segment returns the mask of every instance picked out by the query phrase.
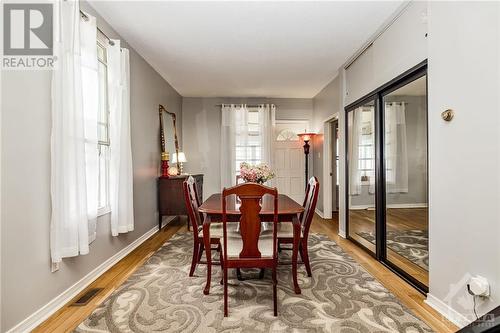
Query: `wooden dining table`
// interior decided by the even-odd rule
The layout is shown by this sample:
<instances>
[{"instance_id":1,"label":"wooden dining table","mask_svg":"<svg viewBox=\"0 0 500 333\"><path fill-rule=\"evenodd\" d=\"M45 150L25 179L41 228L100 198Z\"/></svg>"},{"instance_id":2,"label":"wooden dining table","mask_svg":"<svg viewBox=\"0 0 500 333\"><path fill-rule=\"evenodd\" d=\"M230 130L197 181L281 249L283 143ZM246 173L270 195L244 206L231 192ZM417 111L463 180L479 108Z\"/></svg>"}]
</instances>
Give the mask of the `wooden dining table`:
<instances>
[{"instance_id":1,"label":"wooden dining table","mask_svg":"<svg viewBox=\"0 0 500 333\"><path fill-rule=\"evenodd\" d=\"M278 219L279 223L293 223L293 238L292 261L292 271L294 290L296 294L300 294L301 292L297 279L297 260L301 229L299 221L300 214L305 210L302 206L288 196L283 194L278 194ZM203 231L207 261L207 284L204 291L207 295L210 287L211 262L210 238L209 233L210 223L222 223L222 197L221 192L210 196L199 208L199 212L204 214L206 223L203 224ZM234 195L226 198L226 211L228 222L237 222L241 219L240 204ZM262 199L260 217L262 222L273 222L274 207L273 197L266 195Z\"/></svg>"}]
</instances>

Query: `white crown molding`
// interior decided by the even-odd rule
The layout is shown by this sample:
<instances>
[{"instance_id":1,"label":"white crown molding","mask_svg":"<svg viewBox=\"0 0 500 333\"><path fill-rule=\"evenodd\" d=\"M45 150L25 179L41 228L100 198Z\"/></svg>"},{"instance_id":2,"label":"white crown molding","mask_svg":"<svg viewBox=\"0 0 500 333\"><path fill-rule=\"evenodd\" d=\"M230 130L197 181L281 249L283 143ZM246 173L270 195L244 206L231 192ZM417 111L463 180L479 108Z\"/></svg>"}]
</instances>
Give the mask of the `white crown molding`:
<instances>
[{"instance_id":1,"label":"white crown molding","mask_svg":"<svg viewBox=\"0 0 500 333\"><path fill-rule=\"evenodd\" d=\"M157 225L115 254L93 270L80 280L45 305L12 328L6 332L9 333L14 333L29 332L35 328L45 320L70 301L100 276L135 249L154 234L158 229Z\"/></svg>"}]
</instances>

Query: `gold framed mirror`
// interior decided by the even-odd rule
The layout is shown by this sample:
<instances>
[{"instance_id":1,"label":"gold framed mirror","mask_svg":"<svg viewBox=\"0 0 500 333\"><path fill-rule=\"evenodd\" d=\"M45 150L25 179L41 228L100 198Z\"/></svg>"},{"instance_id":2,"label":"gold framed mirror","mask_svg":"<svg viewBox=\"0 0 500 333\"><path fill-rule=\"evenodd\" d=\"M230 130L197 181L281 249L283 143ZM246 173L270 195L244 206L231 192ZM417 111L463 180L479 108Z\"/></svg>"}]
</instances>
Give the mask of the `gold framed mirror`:
<instances>
[{"instance_id":1,"label":"gold framed mirror","mask_svg":"<svg viewBox=\"0 0 500 333\"><path fill-rule=\"evenodd\" d=\"M179 151L179 147L177 135L176 124L176 114L168 111L165 107L160 104L159 107L160 134L161 155L162 161L170 161L174 152L178 156ZM181 174L180 173L180 169L179 160L176 164L177 171L177 175Z\"/></svg>"}]
</instances>

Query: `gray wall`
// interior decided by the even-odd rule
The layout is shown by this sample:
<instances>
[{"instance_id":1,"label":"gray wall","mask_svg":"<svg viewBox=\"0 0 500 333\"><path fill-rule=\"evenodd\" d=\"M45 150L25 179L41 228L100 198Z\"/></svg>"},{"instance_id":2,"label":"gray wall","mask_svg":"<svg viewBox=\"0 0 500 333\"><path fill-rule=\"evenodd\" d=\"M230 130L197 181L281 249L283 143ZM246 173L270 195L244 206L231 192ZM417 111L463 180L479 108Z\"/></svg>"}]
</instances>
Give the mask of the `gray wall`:
<instances>
[{"instance_id":1,"label":"gray wall","mask_svg":"<svg viewBox=\"0 0 500 333\"><path fill-rule=\"evenodd\" d=\"M342 107L340 77L337 76L313 98L313 104L314 108L313 115L313 130L319 133L323 133L323 122L329 117L338 112L341 113ZM315 137L313 144L313 175L317 177L320 184L318 198L317 209L323 212L323 193L325 189L323 179L323 137Z\"/></svg>"},{"instance_id":2,"label":"gray wall","mask_svg":"<svg viewBox=\"0 0 500 333\"><path fill-rule=\"evenodd\" d=\"M396 204L398 205L427 204L428 200L427 189L427 129L426 104L426 96L394 96L387 100L389 101L406 102L405 110L407 141L408 173L408 193L388 193L387 198L387 205ZM374 204L374 193L368 194L369 185L362 185L361 195L352 196L351 201L351 206L365 206Z\"/></svg>"},{"instance_id":3,"label":"gray wall","mask_svg":"<svg viewBox=\"0 0 500 333\"><path fill-rule=\"evenodd\" d=\"M63 260L59 271L50 273L50 255L49 232L51 211L50 186L51 71L2 71L1 160L2 166L1 203L2 207L1 254L2 265L1 280L2 322L1 331L6 331L36 311L75 283L106 260L155 226L157 222L156 189L160 151L158 141L159 126L157 112L158 103L162 103L181 117L181 96L130 47L131 83L131 124L134 179L134 201L135 231L115 237L111 236L108 214L99 218L97 226L97 238L91 245L88 255ZM98 26L110 37L120 37L98 16ZM81 8L95 14L84 2Z\"/></svg>"},{"instance_id":4,"label":"gray wall","mask_svg":"<svg viewBox=\"0 0 500 333\"><path fill-rule=\"evenodd\" d=\"M465 316L466 322L475 319L472 309L472 299L467 290L466 285L471 275L479 274L489 280L492 295L488 298L476 297L478 316L500 305L500 172L500 98L500 47L500 2L473 2L429 2L429 143L429 184L430 188L429 217L429 288L428 301L437 306L448 306ZM455 110L455 117L450 123L440 119L440 113L449 108Z\"/></svg>"},{"instance_id":5,"label":"gray wall","mask_svg":"<svg viewBox=\"0 0 500 333\"><path fill-rule=\"evenodd\" d=\"M185 153L188 162L185 165L185 170L190 173L200 173L204 174L204 198L214 193L221 191L220 180L220 158L222 158L220 151L220 135L221 113L219 104L244 103L249 104L272 103L277 105L276 114L276 119L297 120L311 120L312 116L312 99L278 98L183 98L182 110L183 116L183 129L182 148Z\"/></svg>"}]
</instances>

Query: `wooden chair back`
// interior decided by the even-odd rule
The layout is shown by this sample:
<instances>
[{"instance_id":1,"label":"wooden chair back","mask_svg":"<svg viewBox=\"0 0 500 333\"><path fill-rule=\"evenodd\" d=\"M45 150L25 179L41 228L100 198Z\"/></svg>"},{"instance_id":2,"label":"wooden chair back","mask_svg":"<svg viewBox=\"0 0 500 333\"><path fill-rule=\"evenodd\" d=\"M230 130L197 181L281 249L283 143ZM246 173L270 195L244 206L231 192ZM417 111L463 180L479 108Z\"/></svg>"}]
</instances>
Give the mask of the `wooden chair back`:
<instances>
[{"instance_id":1,"label":"wooden chair back","mask_svg":"<svg viewBox=\"0 0 500 333\"><path fill-rule=\"evenodd\" d=\"M261 200L265 194L272 196L274 200L273 227L273 258L277 258L277 234L278 212L278 192L276 188L272 188L254 183L245 183L226 189L225 187L222 194L222 210L224 247L224 254L227 254L227 226L226 198L231 195L235 195L241 200L241 205L239 209L241 213L240 224L240 233L242 241L242 249L239 255L239 259L257 259L261 258L261 253L258 246L261 233L261 219L259 214L261 210Z\"/></svg>"},{"instance_id":2,"label":"wooden chair back","mask_svg":"<svg viewBox=\"0 0 500 333\"><path fill-rule=\"evenodd\" d=\"M183 183L183 189L186 207L187 207L188 217L190 222L193 229L194 237L196 242L198 239L198 233L203 223L201 215L199 211L199 207L200 205L198 197L196 188L195 179L190 175Z\"/></svg>"},{"instance_id":3,"label":"wooden chair back","mask_svg":"<svg viewBox=\"0 0 500 333\"><path fill-rule=\"evenodd\" d=\"M307 238L307 237L312 220L314 216L316 206L319 192L319 187L320 185L316 177L311 177L307 185L306 192L303 205L305 211L301 214L300 221L303 229L304 237Z\"/></svg>"}]
</instances>

